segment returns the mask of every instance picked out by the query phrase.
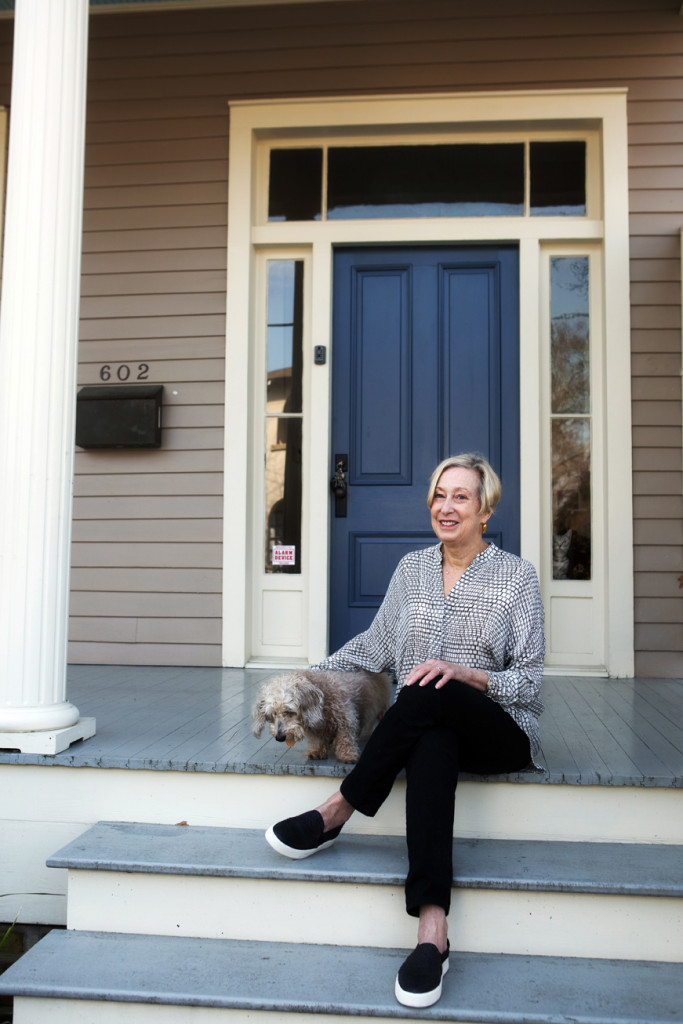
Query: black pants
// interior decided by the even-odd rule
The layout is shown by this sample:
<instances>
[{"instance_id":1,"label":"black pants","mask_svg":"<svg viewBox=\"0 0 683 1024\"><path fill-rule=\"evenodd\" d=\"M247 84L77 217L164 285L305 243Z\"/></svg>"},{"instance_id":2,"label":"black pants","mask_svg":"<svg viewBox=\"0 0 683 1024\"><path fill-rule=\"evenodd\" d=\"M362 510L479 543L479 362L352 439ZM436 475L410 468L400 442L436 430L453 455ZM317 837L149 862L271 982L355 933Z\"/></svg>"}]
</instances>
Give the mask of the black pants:
<instances>
[{"instance_id":1,"label":"black pants","mask_svg":"<svg viewBox=\"0 0 683 1024\"><path fill-rule=\"evenodd\" d=\"M341 793L355 809L368 816L374 816L390 792L397 775L402 768L406 768L406 830L409 859L409 871L406 882L406 909L411 916L418 916L421 905L440 905L448 914L453 879L452 850L455 793L460 769L480 775L521 770L530 760L529 738L506 711L481 692L465 684L451 680L438 691L433 685L403 687L395 701L373 732L357 764L341 785Z\"/></svg>"}]
</instances>

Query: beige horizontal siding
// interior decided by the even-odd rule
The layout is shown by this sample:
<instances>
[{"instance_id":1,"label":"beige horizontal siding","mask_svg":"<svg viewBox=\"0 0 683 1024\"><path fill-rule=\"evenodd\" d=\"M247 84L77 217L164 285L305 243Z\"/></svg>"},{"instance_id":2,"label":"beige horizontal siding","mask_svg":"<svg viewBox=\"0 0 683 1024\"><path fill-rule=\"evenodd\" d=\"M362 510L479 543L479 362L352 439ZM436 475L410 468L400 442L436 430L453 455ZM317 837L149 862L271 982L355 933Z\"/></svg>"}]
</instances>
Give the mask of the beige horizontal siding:
<instances>
[{"instance_id":1,"label":"beige horizontal siding","mask_svg":"<svg viewBox=\"0 0 683 1024\"><path fill-rule=\"evenodd\" d=\"M659 77L678 74L677 62L682 52L680 37L644 36L640 38L637 55L624 56L634 42L631 35L585 37L577 30L579 23L575 21L573 34L562 38L544 37L541 56L538 40L515 35L504 40L504 49L497 49L488 38L466 39L452 33L450 38L431 37L420 42L404 38L390 43L379 39L358 41L357 28L353 27L355 42L349 45L329 36L323 46L304 45L301 33L289 34L292 42L268 49L266 76L314 71L325 76L337 68L356 67L361 75L373 76L385 67L399 64L405 68L413 68L416 75L457 65L460 77L467 74L468 80L481 76L499 79L522 60L527 63L526 74L547 80L551 63L571 62L583 74L595 74L599 60L603 75L623 74L628 62L630 75L656 58L659 64ZM266 53L262 50L235 50L230 48L230 36L225 34L226 51L208 50L190 54L175 53L173 62L176 75L169 81L189 79L211 82L218 76L249 81L259 73L254 61ZM117 59L115 73L125 75L127 89L152 80L154 90L168 80L170 71L167 54ZM97 99L100 88L107 86L111 69L108 62L99 61L93 68L90 80L91 95ZM107 145L94 146L94 160L98 159L100 149L107 158ZM125 162L125 144L121 156L116 155L116 162ZM429 70L424 64L424 50L429 52ZM385 31L385 26L375 26L376 33ZM514 41L514 53L509 49Z\"/></svg>"},{"instance_id":2,"label":"beige horizontal siding","mask_svg":"<svg viewBox=\"0 0 683 1024\"><path fill-rule=\"evenodd\" d=\"M94 616L106 614L121 618L129 617L150 616L150 596L145 593L116 593L87 591L78 593L73 596L71 604L71 612L73 616ZM211 619L220 615L220 596L216 594L196 594L156 593L153 600L153 613L156 617L172 619L178 617Z\"/></svg>"},{"instance_id":3,"label":"beige horizontal siding","mask_svg":"<svg viewBox=\"0 0 683 1024\"><path fill-rule=\"evenodd\" d=\"M641 598L640 603L640 623L665 623L680 624L683 619L683 596L674 600Z\"/></svg>"},{"instance_id":4,"label":"beige horizontal siding","mask_svg":"<svg viewBox=\"0 0 683 1024\"><path fill-rule=\"evenodd\" d=\"M212 568L220 557L220 545L195 542L167 544L158 542L154 543L94 543L80 542L75 544L72 559L72 566L104 569L109 567L124 568L132 564L137 568L163 568L171 564L179 568Z\"/></svg>"},{"instance_id":5,"label":"beige horizontal siding","mask_svg":"<svg viewBox=\"0 0 683 1024\"><path fill-rule=\"evenodd\" d=\"M240 98L388 92L627 86L628 90L631 258L634 496L637 670L640 674L683 675L680 636L683 560L681 476L681 341L679 228L683 222L683 27L678 0L574 0L570 8L540 0L482 0L475 6L450 0L400 0L333 4L94 15L91 19L79 384L99 384L102 367L150 365L150 380L165 384L163 449L149 452L77 452L71 658L76 661L177 664L218 664L220 656L221 533L227 195L228 100ZM12 24L0 23L0 102L9 103Z\"/></svg>"},{"instance_id":6,"label":"beige horizontal siding","mask_svg":"<svg viewBox=\"0 0 683 1024\"><path fill-rule=\"evenodd\" d=\"M101 664L126 665L165 665L214 667L220 663L220 653L216 654L216 644L198 643L189 644L179 643L151 643L135 642L123 643L104 639L100 641L91 641L87 642L71 641L69 645L69 657L72 664L94 665Z\"/></svg>"},{"instance_id":7,"label":"beige horizontal siding","mask_svg":"<svg viewBox=\"0 0 683 1024\"><path fill-rule=\"evenodd\" d=\"M630 264L632 285L634 291L643 283L652 281L657 283L666 282L674 286L678 285L678 279L679 263L673 259L632 259ZM680 179L680 169L676 168L676 176ZM633 174L630 180L633 184Z\"/></svg>"},{"instance_id":8,"label":"beige horizontal siding","mask_svg":"<svg viewBox=\"0 0 683 1024\"><path fill-rule=\"evenodd\" d=\"M650 520L680 518L680 497L675 494L649 496L636 494L633 499L634 509L634 517L636 522L641 519Z\"/></svg>"},{"instance_id":9,"label":"beige horizontal siding","mask_svg":"<svg viewBox=\"0 0 683 1024\"><path fill-rule=\"evenodd\" d=\"M124 520L75 520L73 524L73 541L81 543L102 543L106 541L113 543L170 543L207 542L217 544L222 543L222 519L195 519L146 519Z\"/></svg>"},{"instance_id":10,"label":"beige horizontal siding","mask_svg":"<svg viewBox=\"0 0 683 1024\"><path fill-rule=\"evenodd\" d=\"M637 572L642 571L660 572L664 574L671 573L673 580L677 579L680 560L683 555L683 545L674 545L660 542L649 546L641 544L636 547L635 554L635 566ZM681 627L683 640L683 623Z\"/></svg>"},{"instance_id":11,"label":"beige horizontal siding","mask_svg":"<svg viewBox=\"0 0 683 1024\"><path fill-rule=\"evenodd\" d=\"M192 618L183 613L180 617L172 617L167 614L162 618L151 618L146 608L145 613L135 617L117 617L109 612L105 617L99 618L93 614L83 618L72 614L70 624L70 640L75 643L82 641L88 643L94 632L106 643L147 644L200 644L209 646L215 642L212 619L205 617Z\"/></svg>"},{"instance_id":12,"label":"beige horizontal siding","mask_svg":"<svg viewBox=\"0 0 683 1024\"><path fill-rule=\"evenodd\" d=\"M166 595L170 593L191 595L202 594L221 594L221 569L184 569L172 567L159 569L143 569L137 568L109 569L105 575L107 592L118 593L142 593ZM76 567L72 569L72 585L75 593L102 592L103 576L100 568Z\"/></svg>"},{"instance_id":13,"label":"beige horizontal siding","mask_svg":"<svg viewBox=\"0 0 683 1024\"><path fill-rule=\"evenodd\" d=\"M177 472L189 471L193 472L222 471L222 453L214 450L200 451L171 452L167 448L155 452L154 460L149 462L145 469L146 474ZM76 451L76 477L89 472L96 473L119 473L125 464L126 453L115 451L103 451L95 453Z\"/></svg>"},{"instance_id":14,"label":"beige horizontal siding","mask_svg":"<svg viewBox=\"0 0 683 1024\"><path fill-rule=\"evenodd\" d=\"M111 115L89 103L84 230L79 383L101 383L102 366L149 366L148 380L165 384L162 450L146 452L79 453L75 486L70 654L72 661L220 665L221 607L226 234L227 230L227 104L168 105L148 115L122 96L122 68L117 55L110 68L104 59L90 58L90 82L105 75L104 94L113 101ZM125 43L125 34L110 41L115 51ZM118 29L117 18L102 27Z\"/></svg>"},{"instance_id":15,"label":"beige horizontal siding","mask_svg":"<svg viewBox=\"0 0 683 1024\"><path fill-rule=\"evenodd\" d=\"M640 598L651 598L658 601L663 600L675 607L679 607L677 603L681 598L681 588L679 582L673 574L668 574L666 587L662 589L662 578L660 574L652 572L640 572L636 579L636 596ZM668 613L663 619L670 619Z\"/></svg>"},{"instance_id":16,"label":"beige horizontal siding","mask_svg":"<svg viewBox=\"0 0 683 1024\"><path fill-rule=\"evenodd\" d=\"M668 377L663 376L653 376L634 380L632 396L634 400L652 400L679 401L681 389L679 381L674 377Z\"/></svg>"},{"instance_id":17,"label":"beige horizontal siding","mask_svg":"<svg viewBox=\"0 0 683 1024\"><path fill-rule=\"evenodd\" d=\"M683 675L683 592L678 583L683 571L683 522L681 464L681 268L678 229L683 221L683 112L680 72L667 99L661 91L666 82L658 81L659 94L650 100L632 99L629 104L629 154L632 221L631 265L633 412L636 672L654 675Z\"/></svg>"},{"instance_id":18,"label":"beige horizontal siding","mask_svg":"<svg viewBox=\"0 0 683 1024\"><path fill-rule=\"evenodd\" d=\"M681 147L683 135L679 82L672 83L670 97L650 102L629 102L631 209L635 212L631 252L633 347L635 542L635 565L636 671L648 675L683 675L683 591L678 584L683 569L683 518L681 509L680 316L680 257L678 233L683 205L681 194Z\"/></svg>"},{"instance_id":19,"label":"beige horizontal siding","mask_svg":"<svg viewBox=\"0 0 683 1024\"><path fill-rule=\"evenodd\" d=\"M83 497L76 500L75 519L96 519L100 518L115 519L150 518L214 518L221 515L222 505L220 498L216 496L152 496L148 495L134 496L121 496L112 494L98 497Z\"/></svg>"},{"instance_id":20,"label":"beige horizontal siding","mask_svg":"<svg viewBox=\"0 0 683 1024\"><path fill-rule=\"evenodd\" d=\"M447 39L465 41L518 40L522 43L555 36L557 45L563 45L565 37L581 40L584 26L590 35L587 45L599 35L607 36L604 45L609 45L621 35L639 33L645 46L657 52L676 52L676 43L653 31L646 1L629 10L627 4L573 4L571 10L563 9L553 13L552 19L539 20L537 14L548 15L548 1L536 5L505 2L498 5L481 2L474 17L470 6L443 1L431 4L391 3L391 19L387 18L387 7L365 2L353 11L341 7L329 12L291 8L280 12L272 8L258 33L254 34L254 19L248 12L235 13L228 28L223 17L206 12L200 21L190 16L185 22L187 31L180 36L148 19L134 36L102 38L99 44L104 68L106 62L167 52L170 45L177 54L278 50L301 47L303 27L311 43L320 48L329 42L330 29L334 28L334 42L338 45L358 45L359 38L366 44L406 43L406 22L416 43ZM614 11L620 14L619 31L615 31ZM580 24L575 16L583 12Z\"/></svg>"},{"instance_id":21,"label":"beige horizontal siding","mask_svg":"<svg viewBox=\"0 0 683 1024\"><path fill-rule=\"evenodd\" d=\"M218 474L183 473L176 472L172 475L158 473L143 477L137 474L100 475L96 474L78 476L75 486L77 497L107 494L112 496L147 495L213 495L222 493L222 482Z\"/></svg>"},{"instance_id":22,"label":"beige horizontal siding","mask_svg":"<svg viewBox=\"0 0 683 1024\"><path fill-rule=\"evenodd\" d=\"M637 457L639 448L645 448L654 447L659 449L668 448L680 448L681 432L676 426L637 426L633 428L634 457Z\"/></svg>"},{"instance_id":23,"label":"beige horizontal siding","mask_svg":"<svg viewBox=\"0 0 683 1024\"><path fill-rule=\"evenodd\" d=\"M225 245L211 249L199 249L188 252L163 250L126 253L83 253L82 264L83 275L117 275L123 273L143 275L156 272L160 274L176 271L210 271L221 269L225 273ZM115 286L119 281L113 280L110 285Z\"/></svg>"},{"instance_id":24,"label":"beige horizontal siding","mask_svg":"<svg viewBox=\"0 0 683 1024\"><path fill-rule=\"evenodd\" d=\"M143 274L130 274L92 273L83 279L81 302L83 306L89 296L96 296L100 297L112 295L118 298L128 296L153 294L157 296L180 294L200 295L205 292L218 294L225 285L225 275L223 270L217 269L212 271L196 271L158 272L148 271Z\"/></svg>"},{"instance_id":25,"label":"beige horizontal siding","mask_svg":"<svg viewBox=\"0 0 683 1024\"><path fill-rule=\"evenodd\" d=\"M678 453L671 447L660 448L653 446L651 447L638 447L634 452L633 467L635 471L648 472L657 474L668 471L675 473L680 473ZM683 529L683 519L681 523Z\"/></svg>"}]
</instances>

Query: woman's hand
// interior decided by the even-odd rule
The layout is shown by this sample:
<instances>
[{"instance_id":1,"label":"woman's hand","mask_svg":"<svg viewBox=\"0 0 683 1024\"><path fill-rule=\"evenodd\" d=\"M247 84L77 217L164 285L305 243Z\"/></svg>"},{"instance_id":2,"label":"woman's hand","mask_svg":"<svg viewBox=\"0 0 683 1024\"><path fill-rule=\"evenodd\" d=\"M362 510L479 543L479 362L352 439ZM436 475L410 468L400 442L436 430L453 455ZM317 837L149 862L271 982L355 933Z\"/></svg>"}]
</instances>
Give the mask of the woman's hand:
<instances>
[{"instance_id":1,"label":"woman's hand","mask_svg":"<svg viewBox=\"0 0 683 1024\"><path fill-rule=\"evenodd\" d=\"M435 680L435 689L440 689L451 679L460 681L484 693L488 689L489 678L486 672L461 665L450 663L436 659L430 659L414 667L406 678L404 685L414 685L425 686Z\"/></svg>"}]
</instances>

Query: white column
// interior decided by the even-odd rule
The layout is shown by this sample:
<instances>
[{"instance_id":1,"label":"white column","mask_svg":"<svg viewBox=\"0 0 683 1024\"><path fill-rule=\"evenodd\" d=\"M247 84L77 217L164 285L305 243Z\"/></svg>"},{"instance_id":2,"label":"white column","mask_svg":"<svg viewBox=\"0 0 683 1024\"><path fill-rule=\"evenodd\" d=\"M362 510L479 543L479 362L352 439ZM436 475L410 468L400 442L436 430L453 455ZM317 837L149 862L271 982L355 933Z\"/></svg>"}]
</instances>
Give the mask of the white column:
<instances>
[{"instance_id":1,"label":"white column","mask_svg":"<svg viewBox=\"0 0 683 1024\"><path fill-rule=\"evenodd\" d=\"M28 752L53 753L94 732L94 719L79 720L79 710L66 700L67 639L82 214L88 15L88 0L17 0L16 4L0 330L0 678L0 745Z\"/></svg>"}]
</instances>

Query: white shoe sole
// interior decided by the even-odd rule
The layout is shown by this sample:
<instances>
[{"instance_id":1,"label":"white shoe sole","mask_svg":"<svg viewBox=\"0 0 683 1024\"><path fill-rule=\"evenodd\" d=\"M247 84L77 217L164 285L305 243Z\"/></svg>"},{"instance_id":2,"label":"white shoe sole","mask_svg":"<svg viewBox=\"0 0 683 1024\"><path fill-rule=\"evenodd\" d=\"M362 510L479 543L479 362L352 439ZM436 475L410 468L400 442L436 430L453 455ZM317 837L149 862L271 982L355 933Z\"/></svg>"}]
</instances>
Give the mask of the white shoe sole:
<instances>
[{"instance_id":1,"label":"white shoe sole","mask_svg":"<svg viewBox=\"0 0 683 1024\"><path fill-rule=\"evenodd\" d=\"M436 988L428 992L422 993L418 993L405 991L401 988L397 975L395 985L395 996L398 1002L405 1006L412 1008L423 1009L435 1004L440 998L442 994L442 979ZM448 972L449 966L448 959L442 964L442 978Z\"/></svg>"},{"instance_id":2,"label":"white shoe sole","mask_svg":"<svg viewBox=\"0 0 683 1024\"><path fill-rule=\"evenodd\" d=\"M276 836L272 826L265 833L266 840L269 844L277 853L294 860L300 860L308 857L332 846L338 840L338 836L312 849L306 850L301 850L288 846L284 843Z\"/></svg>"}]
</instances>

